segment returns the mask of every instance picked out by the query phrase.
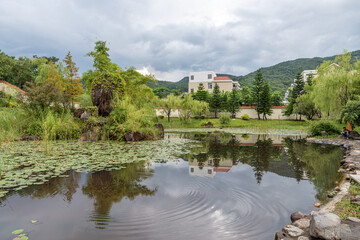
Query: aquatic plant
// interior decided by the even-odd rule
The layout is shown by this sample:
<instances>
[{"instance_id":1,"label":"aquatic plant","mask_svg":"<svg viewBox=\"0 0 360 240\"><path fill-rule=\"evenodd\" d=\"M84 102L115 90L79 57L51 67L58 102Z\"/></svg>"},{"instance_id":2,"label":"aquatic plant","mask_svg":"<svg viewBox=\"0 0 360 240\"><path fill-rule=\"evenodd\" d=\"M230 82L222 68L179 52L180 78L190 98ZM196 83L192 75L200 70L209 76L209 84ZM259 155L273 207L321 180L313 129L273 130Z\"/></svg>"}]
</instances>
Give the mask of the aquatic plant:
<instances>
[{"instance_id":1,"label":"aquatic plant","mask_svg":"<svg viewBox=\"0 0 360 240\"><path fill-rule=\"evenodd\" d=\"M20 190L30 185L37 185L42 184L55 177L66 177L69 170L74 170L77 172L95 172L103 170L118 170L123 168L123 164L138 161L153 161L167 159L165 160L176 161L180 155L189 152L195 141L184 139L166 139L157 141L148 141L138 142L130 144L118 142L89 142L65 141L52 141L51 150L45 156L43 153L43 142L16 142L8 145L3 154L4 167L2 171L4 176L0 181L0 197L4 196L9 190Z\"/></svg>"}]
</instances>

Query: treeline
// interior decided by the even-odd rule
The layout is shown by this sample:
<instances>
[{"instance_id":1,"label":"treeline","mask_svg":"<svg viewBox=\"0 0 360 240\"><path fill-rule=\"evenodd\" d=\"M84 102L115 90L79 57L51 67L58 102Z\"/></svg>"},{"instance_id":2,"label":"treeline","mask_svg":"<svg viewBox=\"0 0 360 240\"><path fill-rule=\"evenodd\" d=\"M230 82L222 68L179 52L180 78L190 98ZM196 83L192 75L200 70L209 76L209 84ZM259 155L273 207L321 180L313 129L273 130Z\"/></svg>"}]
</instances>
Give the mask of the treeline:
<instances>
[{"instance_id":1,"label":"treeline","mask_svg":"<svg viewBox=\"0 0 360 240\"><path fill-rule=\"evenodd\" d=\"M349 121L352 126L360 125L360 60L353 61L351 53L346 52L338 56L332 61L324 61L317 69L317 77L310 76L305 81L299 72L296 76L293 88L289 89L288 99L289 103L286 107L285 115L295 114L306 116L307 119L311 119L316 115L325 119L336 120L345 122Z\"/></svg>"}]
</instances>

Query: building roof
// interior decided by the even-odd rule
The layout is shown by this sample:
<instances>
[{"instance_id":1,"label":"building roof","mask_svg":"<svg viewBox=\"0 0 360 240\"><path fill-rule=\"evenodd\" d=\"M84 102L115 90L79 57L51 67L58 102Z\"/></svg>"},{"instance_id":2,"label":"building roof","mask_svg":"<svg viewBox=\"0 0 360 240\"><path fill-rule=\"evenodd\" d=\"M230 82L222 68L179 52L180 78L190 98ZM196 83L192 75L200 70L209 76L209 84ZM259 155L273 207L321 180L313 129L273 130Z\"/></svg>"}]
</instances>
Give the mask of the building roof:
<instances>
[{"instance_id":1,"label":"building roof","mask_svg":"<svg viewBox=\"0 0 360 240\"><path fill-rule=\"evenodd\" d=\"M232 80L227 76L221 76L219 77L214 77L214 80Z\"/></svg>"}]
</instances>

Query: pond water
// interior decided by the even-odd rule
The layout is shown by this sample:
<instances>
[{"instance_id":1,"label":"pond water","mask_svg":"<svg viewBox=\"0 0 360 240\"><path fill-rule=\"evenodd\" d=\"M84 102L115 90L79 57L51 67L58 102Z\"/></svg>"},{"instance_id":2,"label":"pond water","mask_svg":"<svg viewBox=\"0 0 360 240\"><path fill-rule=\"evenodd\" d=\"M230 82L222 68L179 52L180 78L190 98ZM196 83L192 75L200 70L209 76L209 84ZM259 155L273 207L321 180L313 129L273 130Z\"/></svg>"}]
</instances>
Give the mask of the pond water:
<instances>
[{"instance_id":1,"label":"pond water","mask_svg":"<svg viewBox=\"0 0 360 240\"><path fill-rule=\"evenodd\" d=\"M60 177L54 176L39 185L33 185L14 191L10 191L0 199L0 239L13 239L12 230L23 228L30 239L37 239L180 239L273 239L274 233L290 222L289 215L295 211L309 212L313 209L313 203L326 200L327 191L334 187L341 177L337 172L342 154L340 147L315 145L299 140L300 136L258 135L207 134L167 134L162 143L147 142L145 150L136 156L138 144L113 144L118 151L112 150L108 158L129 158L129 152L141 160L122 164L121 168L99 168L99 164L89 172L79 168L68 171ZM105 146L97 147L100 143L90 143L85 149L101 149ZM19 158L19 153L15 151L4 155L9 157L13 155ZM172 158L165 149L176 152L176 157ZM79 152L85 150L78 147L72 151ZM187 151L181 149L176 145L186 146ZM32 158L30 152L26 152L27 158ZM31 219L39 222L30 223ZM95 156L89 154L84 157ZM74 153L75 158L80 158ZM163 142L172 143L167 145Z\"/></svg>"}]
</instances>

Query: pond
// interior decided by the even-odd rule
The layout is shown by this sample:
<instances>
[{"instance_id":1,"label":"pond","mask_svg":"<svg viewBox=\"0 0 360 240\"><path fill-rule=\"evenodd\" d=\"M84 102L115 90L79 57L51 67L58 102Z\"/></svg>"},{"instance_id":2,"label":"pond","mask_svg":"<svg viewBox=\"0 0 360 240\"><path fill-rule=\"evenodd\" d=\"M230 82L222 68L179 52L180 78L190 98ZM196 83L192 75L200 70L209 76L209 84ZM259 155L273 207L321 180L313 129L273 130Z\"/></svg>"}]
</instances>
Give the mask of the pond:
<instances>
[{"instance_id":1,"label":"pond","mask_svg":"<svg viewBox=\"0 0 360 240\"><path fill-rule=\"evenodd\" d=\"M12 230L23 228L29 239L202 239L273 239L274 233L290 222L289 215L295 211L310 212L315 202L326 201L327 192L335 186L342 176L337 172L343 152L339 147L306 143L300 136L268 135L257 135L168 133L162 141L145 142L130 144L105 142L101 143L55 142L50 146L43 143L15 143L3 150L2 155L6 166L5 179L1 180L3 195L0 199L0 234L2 239L13 239ZM18 180L11 179L10 171Z\"/></svg>"}]
</instances>

